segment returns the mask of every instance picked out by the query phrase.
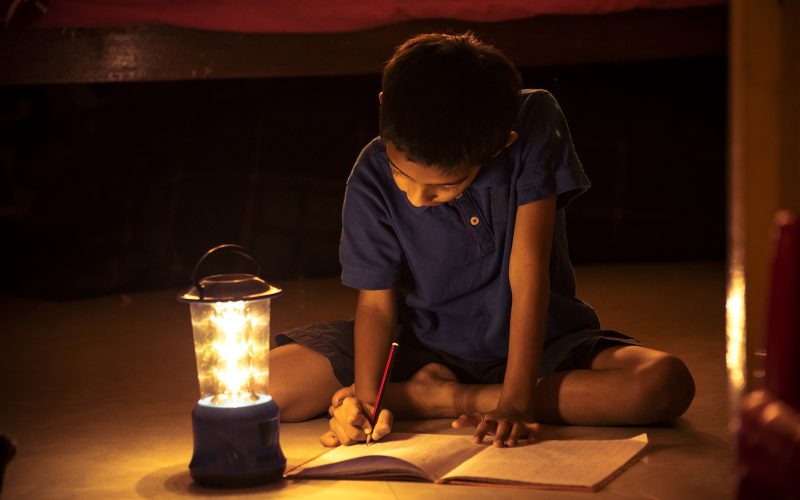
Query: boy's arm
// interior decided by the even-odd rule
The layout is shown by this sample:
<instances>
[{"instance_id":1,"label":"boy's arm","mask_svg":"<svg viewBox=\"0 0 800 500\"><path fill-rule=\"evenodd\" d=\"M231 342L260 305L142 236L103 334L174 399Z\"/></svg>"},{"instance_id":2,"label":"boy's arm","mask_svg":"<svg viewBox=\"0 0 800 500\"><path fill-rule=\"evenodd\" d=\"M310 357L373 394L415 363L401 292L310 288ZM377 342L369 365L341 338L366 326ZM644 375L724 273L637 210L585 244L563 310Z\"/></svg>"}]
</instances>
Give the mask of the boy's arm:
<instances>
[{"instance_id":1,"label":"boy's arm","mask_svg":"<svg viewBox=\"0 0 800 500\"><path fill-rule=\"evenodd\" d=\"M370 404L374 403L377 396L381 376L389 350L392 336L397 323L396 299L394 290L361 290L359 294L355 318L355 387L357 399Z\"/></svg>"},{"instance_id":2,"label":"boy's arm","mask_svg":"<svg viewBox=\"0 0 800 500\"><path fill-rule=\"evenodd\" d=\"M371 434L373 439L379 439L391 431L392 413L385 408L377 418L375 429L371 428L368 417L376 400L380 381L390 346L391 338L397 323L396 301L395 291L390 290L360 290L355 317L355 394L349 390L338 391L337 395L344 392L343 400L334 402L331 408L330 430L321 437L321 441L325 446L349 445L366 439L367 434Z\"/></svg>"},{"instance_id":3,"label":"boy's arm","mask_svg":"<svg viewBox=\"0 0 800 500\"><path fill-rule=\"evenodd\" d=\"M476 429L476 437L482 440L487 433L494 430L496 445L514 445L519 437L526 435L532 427L536 386L543 347L550 290L549 265L554 226L556 197L547 198L520 206L517 211L510 262L509 274L512 296L509 348L506 372L497 409L486 416Z\"/></svg>"}]
</instances>

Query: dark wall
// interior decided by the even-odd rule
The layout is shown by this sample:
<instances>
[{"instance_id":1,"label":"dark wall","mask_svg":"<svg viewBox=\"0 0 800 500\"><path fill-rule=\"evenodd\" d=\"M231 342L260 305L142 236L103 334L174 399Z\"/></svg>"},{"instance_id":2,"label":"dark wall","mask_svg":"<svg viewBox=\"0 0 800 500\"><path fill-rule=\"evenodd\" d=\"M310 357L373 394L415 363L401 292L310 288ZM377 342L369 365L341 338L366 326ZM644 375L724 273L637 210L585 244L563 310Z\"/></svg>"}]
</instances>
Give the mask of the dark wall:
<instances>
[{"instance_id":1,"label":"dark wall","mask_svg":"<svg viewBox=\"0 0 800 500\"><path fill-rule=\"evenodd\" d=\"M239 242L252 250L269 279L336 275L340 206L346 177L359 149L377 133L378 76L285 79L0 87L0 229L3 235L0 288L3 292L67 298L103 293L186 285L193 263L207 249L220 242ZM571 248L575 262L710 259L723 259L725 242L725 188L726 66L721 59L692 59L626 64L523 70L526 86L551 89L568 118L576 147L594 187L569 208Z\"/></svg>"}]
</instances>

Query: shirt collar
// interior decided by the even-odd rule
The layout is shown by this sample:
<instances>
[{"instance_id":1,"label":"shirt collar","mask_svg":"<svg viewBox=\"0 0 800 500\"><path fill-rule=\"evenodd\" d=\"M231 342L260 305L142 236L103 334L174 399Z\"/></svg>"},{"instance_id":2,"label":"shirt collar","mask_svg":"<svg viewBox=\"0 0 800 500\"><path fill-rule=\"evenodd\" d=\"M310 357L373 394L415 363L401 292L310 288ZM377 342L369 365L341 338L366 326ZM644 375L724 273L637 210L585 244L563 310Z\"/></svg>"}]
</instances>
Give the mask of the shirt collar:
<instances>
[{"instance_id":1,"label":"shirt collar","mask_svg":"<svg viewBox=\"0 0 800 500\"><path fill-rule=\"evenodd\" d=\"M501 153L482 166L480 171L469 187L477 188L498 186L507 183L510 171L508 163L508 151L505 150Z\"/></svg>"}]
</instances>

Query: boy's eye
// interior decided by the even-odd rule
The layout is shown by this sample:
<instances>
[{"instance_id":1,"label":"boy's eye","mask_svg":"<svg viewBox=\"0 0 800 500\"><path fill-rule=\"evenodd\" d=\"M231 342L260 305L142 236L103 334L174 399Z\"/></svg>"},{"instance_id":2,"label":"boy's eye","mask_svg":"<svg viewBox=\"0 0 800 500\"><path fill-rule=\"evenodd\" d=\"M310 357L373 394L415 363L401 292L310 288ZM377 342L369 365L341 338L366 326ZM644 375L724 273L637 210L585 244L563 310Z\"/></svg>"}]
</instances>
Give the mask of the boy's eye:
<instances>
[{"instance_id":1,"label":"boy's eye","mask_svg":"<svg viewBox=\"0 0 800 500\"><path fill-rule=\"evenodd\" d=\"M460 190L461 183L457 184L441 185L440 184L439 189L446 192L451 192ZM390 165L390 170L391 174L395 177L406 177L402 172Z\"/></svg>"}]
</instances>

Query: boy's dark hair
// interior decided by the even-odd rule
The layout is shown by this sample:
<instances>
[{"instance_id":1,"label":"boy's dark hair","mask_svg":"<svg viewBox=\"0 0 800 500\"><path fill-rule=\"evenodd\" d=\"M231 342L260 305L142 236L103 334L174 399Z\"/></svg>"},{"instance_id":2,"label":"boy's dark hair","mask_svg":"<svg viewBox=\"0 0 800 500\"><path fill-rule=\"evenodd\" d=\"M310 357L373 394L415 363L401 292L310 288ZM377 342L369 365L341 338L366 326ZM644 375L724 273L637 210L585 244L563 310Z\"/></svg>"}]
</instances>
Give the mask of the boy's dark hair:
<instances>
[{"instance_id":1,"label":"boy's dark hair","mask_svg":"<svg viewBox=\"0 0 800 500\"><path fill-rule=\"evenodd\" d=\"M383 93L380 114L380 133L383 139L390 141L413 162L433 166L443 171L452 171L486 162L505 146L519 110L521 83L520 74L509 59L497 49L481 42L470 33L456 35L426 34L417 36L407 41L397 49L383 70L382 87Z\"/></svg>"}]
</instances>

